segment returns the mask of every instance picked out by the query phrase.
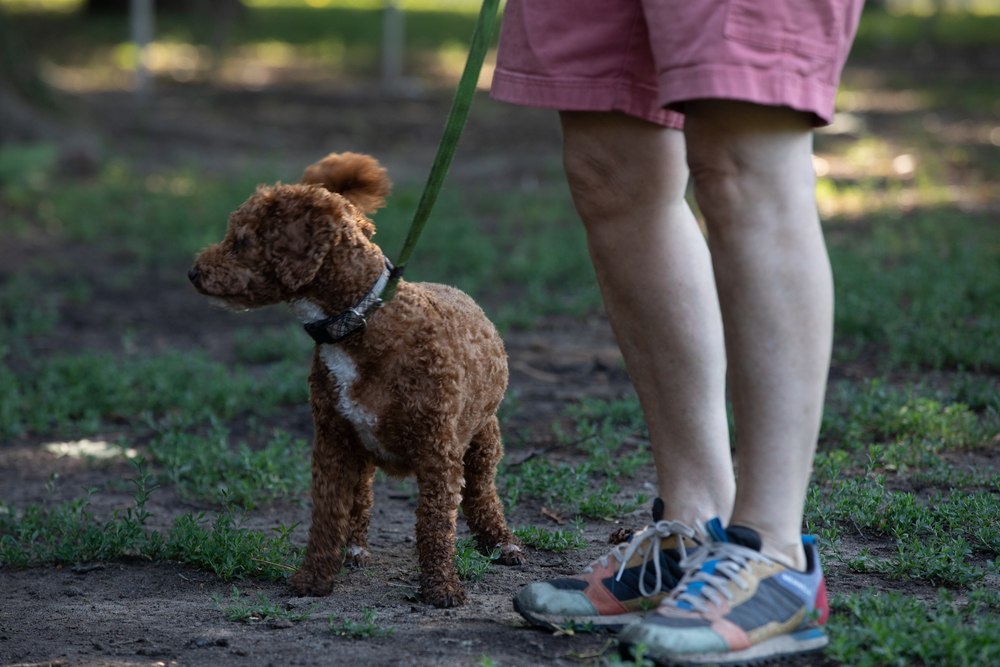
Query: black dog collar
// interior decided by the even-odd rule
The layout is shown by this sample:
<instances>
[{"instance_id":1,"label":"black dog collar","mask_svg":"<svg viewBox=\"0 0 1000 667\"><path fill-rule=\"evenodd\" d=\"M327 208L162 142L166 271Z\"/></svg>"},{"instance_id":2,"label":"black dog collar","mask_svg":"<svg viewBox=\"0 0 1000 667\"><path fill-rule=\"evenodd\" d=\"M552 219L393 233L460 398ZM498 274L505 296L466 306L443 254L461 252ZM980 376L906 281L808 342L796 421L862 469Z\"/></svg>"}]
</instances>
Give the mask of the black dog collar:
<instances>
[{"instance_id":1,"label":"black dog collar","mask_svg":"<svg viewBox=\"0 0 1000 667\"><path fill-rule=\"evenodd\" d=\"M373 287L358 303L337 316L304 324L305 331L319 344L336 344L358 330L364 330L367 326L367 318L373 311L382 306L380 298L392 274L393 266L388 259L384 258L386 267Z\"/></svg>"}]
</instances>

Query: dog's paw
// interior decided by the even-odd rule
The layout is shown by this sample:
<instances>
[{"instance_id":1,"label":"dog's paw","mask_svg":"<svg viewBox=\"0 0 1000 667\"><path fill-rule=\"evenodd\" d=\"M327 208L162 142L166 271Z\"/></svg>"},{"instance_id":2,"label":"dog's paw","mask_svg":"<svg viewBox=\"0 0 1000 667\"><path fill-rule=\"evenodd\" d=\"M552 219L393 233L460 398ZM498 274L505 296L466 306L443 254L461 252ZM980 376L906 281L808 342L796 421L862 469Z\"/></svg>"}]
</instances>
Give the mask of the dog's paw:
<instances>
[{"instance_id":1,"label":"dog's paw","mask_svg":"<svg viewBox=\"0 0 1000 667\"><path fill-rule=\"evenodd\" d=\"M344 562L345 566L351 568L361 568L370 566L372 561L369 552L363 547L353 545L349 545L346 550Z\"/></svg>"},{"instance_id":2,"label":"dog's paw","mask_svg":"<svg viewBox=\"0 0 1000 667\"><path fill-rule=\"evenodd\" d=\"M527 559L525 554L519 545L512 542L507 542L498 545L500 555L496 562L503 565L513 566L517 566L525 564Z\"/></svg>"},{"instance_id":3,"label":"dog's paw","mask_svg":"<svg viewBox=\"0 0 1000 667\"><path fill-rule=\"evenodd\" d=\"M332 577L326 578L320 576L312 570L305 567L302 567L291 576L289 583L290 587L294 594L300 597L307 596L325 596L331 593L333 588L333 582Z\"/></svg>"},{"instance_id":4,"label":"dog's paw","mask_svg":"<svg viewBox=\"0 0 1000 667\"><path fill-rule=\"evenodd\" d=\"M465 603L466 599L466 593L464 587L458 582L451 582L443 584L439 584L433 587L421 587L421 596L425 602L439 608L447 608L461 605Z\"/></svg>"}]
</instances>

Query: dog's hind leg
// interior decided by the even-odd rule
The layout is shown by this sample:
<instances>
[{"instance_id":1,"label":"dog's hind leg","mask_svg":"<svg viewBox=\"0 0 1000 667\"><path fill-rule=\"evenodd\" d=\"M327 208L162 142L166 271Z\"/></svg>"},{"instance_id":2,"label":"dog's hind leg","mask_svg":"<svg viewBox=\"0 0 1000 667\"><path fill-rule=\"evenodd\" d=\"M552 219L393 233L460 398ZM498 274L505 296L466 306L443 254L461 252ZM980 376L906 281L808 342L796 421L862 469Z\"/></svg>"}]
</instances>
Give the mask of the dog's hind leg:
<instances>
[{"instance_id":1,"label":"dog's hind leg","mask_svg":"<svg viewBox=\"0 0 1000 667\"><path fill-rule=\"evenodd\" d=\"M467 594L459 579L455 563L455 530L458 506L461 495L462 471L459 460L449 460L448 447L441 445L433 445L423 450L435 452L435 456L422 461L416 472L419 490L416 528L421 594L425 601L437 607L448 607L464 604Z\"/></svg>"},{"instance_id":2,"label":"dog's hind leg","mask_svg":"<svg viewBox=\"0 0 1000 667\"><path fill-rule=\"evenodd\" d=\"M496 467L502 457L501 437L497 418L493 415L481 430L474 435L464 456L464 471L466 483L463 492L462 509L481 552L489 553L498 548L500 553L499 563L509 565L521 565L526 559L518 539L505 524L502 506L497 495L495 484Z\"/></svg>"},{"instance_id":3,"label":"dog's hind leg","mask_svg":"<svg viewBox=\"0 0 1000 667\"><path fill-rule=\"evenodd\" d=\"M360 476L354 491L354 499L350 517L350 529L345 556L345 563L347 567L368 567L371 563L371 558L368 550L367 537L370 519L370 510L373 503L372 481L377 467L370 461L361 471Z\"/></svg>"},{"instance_id":4,"label":"dog's hind leg","mask_svg":"<svg viewBox=\"0 0 1000 667\"><path fill-rule=\"evenodd\" d=\"M353 446L357 436L348 422L338 419L316 419L316 437L312 459L312 496L313 502L312 519L306 553L302 566L291 576L290 585L296 594L317 596L328 595L333 587L333 577L340 572L343 562L343 550L350 533L354 491L366 463L356 452L360 445Z\"/></svg>"}]
</instances>

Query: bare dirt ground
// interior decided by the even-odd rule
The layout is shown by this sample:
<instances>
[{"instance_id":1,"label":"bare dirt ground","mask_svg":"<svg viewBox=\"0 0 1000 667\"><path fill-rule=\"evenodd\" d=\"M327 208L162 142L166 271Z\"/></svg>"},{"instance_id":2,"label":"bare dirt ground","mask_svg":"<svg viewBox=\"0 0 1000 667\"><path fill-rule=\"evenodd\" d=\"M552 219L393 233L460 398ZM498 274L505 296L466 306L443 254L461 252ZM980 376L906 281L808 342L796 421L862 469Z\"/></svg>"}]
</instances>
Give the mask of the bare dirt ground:
<instances>
[{"instance_id":1,"label":"bare dirt ground","mask_svg":"<svg viewBox=\"0 0 1000 667\"><path fill-rule=\"evenodd\" d=\"M227 600L233 587L210 574L177 563L111 562L87 571L68 567L0 568L0 665L261 665L479 665L483 654L503 665L575 665L592 663L608 648L608 636L580 634L571 637L525 627L511 608L511 597L524 583L573 573L606 551L609 532L621 526L640 527L647 521L648 507L618 522L589 521L586 525L587 550L561 555L529 549L527 565L520 569L499 567L483 581L468 584L469 602L458 609L439 610L415 601L414 503L398 482L377 482L370 538L374 569L340 576L332 596L314 600L293 598L283 585L238 581L241 592L265 592L270 600L301 609L317 604L309 621L248 624L230 622L211 600L213 593ZM270 162L295 174L326 151L354 150L379 156L397 180L422 180L435 150L450 99L446 94L407 99L281 91L229 92L193 87L160 89L149 109L135 110L126 94L93 95L75 100L81 116L108 139L111 152L128 157L138 170L187 165L223 173ZM85 306L65 306L60 328L38 344L37 354L120 349L123 330L131 327L137 351L203 348L218 360L231 361L232 334L238 327L284 325L290 320L281 308L242 316L210 311L187 284L182 265L176 271L140 276L128 289L102 287L101 277L116 270L116 260L97 247L55 245L45 239L0 240L0 266L6 275L42 256L52 265L50 276L82 277L94 286ZM549 318L530 331L514 331L507 336L512 388L519 392L522 408L507 432L532 429L531 447L545 447L549 426L567 403L583 396L618 397L631 389L606 319L596 316L587 319ZM478 99L450 179L479 187L519 187L527 178L544 179L558 156L560 140L555 113L503 105ZM104 490L93 498L99 518L132 504L125 479L132 471L125 463L85 463L40 451L41 438L30 438L0 444L1 498L14 505L74 498L89 484ZM304 544L309 522L309 502L276 502L253 511L248 525L262 529L299 522L294 541ZM375 608L379 625L396 628L390 638L354 640L334 634L327 617L360 621L362 607ZM168 487L152 493L149 527L165 530L176 515L213 508L182 500ZM312 438L311 414L304 404L261 419L265 425L281 426L297 437ZM900 584L832 570L827 581L831 594L874 586L901 590ZM508 517L508 524L557 527L535 504L522 503ZM628 482L625 492L655 494L651 465ZM833 378L864 376L867 369L858 363L834 368ZM838 664L815 656L788 663L804 667ZM902 585L911 594L933 596L933 588ZM844 539L844 548L879 547L858 538L856 546ZM60 475L52 491L45 489L53 471Z\"/></svg>"}]
</instances>

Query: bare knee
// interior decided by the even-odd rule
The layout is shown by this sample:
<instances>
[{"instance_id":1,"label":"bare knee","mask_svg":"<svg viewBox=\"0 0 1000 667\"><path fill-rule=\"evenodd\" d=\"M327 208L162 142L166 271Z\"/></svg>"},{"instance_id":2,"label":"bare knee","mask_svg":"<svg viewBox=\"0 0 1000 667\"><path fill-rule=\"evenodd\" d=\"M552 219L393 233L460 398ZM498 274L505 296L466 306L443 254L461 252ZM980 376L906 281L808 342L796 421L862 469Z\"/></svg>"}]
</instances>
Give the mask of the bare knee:
<instances>
[{"instance_id":1,"label":"bare knee","mask_svg":"<svg viewBox=\"0 0 1000 667\"><path fill-rule=\"evenodd\" d=\"M741 102L718 100L704 100L688 104L686 125L687 159L694 185L696 198L705 216L709 234L716 242L754 229L747 228L788 219L788 212L814 208L815 179L811 161L812 142L808 115L785 108L767 107Z\"/></svg>"},{"instance_id":2,"label":"bare knee","mask_svg":"<svg viewBox=\"0 0 1000 667\"><path fill-rule=\"evenodd\" d=\"M599 231L604 226L617 223L636 209L683 197L687 179L687 171L684 161L683 137L679 132L618 113L561 112L564 138L563 157L564 167L575 205L589 232Z\"/></svg>"}]
</instances>

